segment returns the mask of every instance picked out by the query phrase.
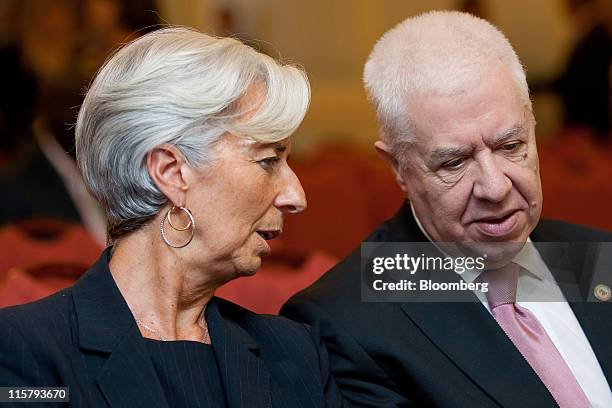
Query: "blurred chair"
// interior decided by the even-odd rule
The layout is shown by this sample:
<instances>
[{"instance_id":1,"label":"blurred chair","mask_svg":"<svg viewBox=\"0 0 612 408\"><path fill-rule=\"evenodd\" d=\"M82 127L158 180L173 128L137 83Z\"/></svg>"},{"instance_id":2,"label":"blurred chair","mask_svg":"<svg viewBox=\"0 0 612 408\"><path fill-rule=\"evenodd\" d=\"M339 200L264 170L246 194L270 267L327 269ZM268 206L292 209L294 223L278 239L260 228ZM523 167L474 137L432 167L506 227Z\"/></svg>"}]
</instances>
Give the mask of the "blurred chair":
<instances>
[{"instance_id":1,"label":"blurred chair","mask_svg":"<svg viewBox=\"0 0 612 408\"><path fill-rule=\"evenodd\" d=\"M12 268L0 278L0 307L4 307L34 301L52 294L74 283L88 268L87 264L67 262L48 262L50 263L35 264L23 269L19 268Z\"/></svg>"},{"instance_id":2,"label":"blurred chair","mask_svg":"<svg viewBox=\"0 0 612 408\"><path fill-rule=\"evenodd\" d=\"M0 229L0 277L13 268L28 270L36 265L52 263L66 263L90 265L97 259L102 248L94 240L81 225L51 218L35 218L4 225Z\"/></svg>"},{"instance_id":3,"label":"blurred chair","mask_svg":"<svg viewBox=\"0 0 612 408\"><path fill-rule=\"evenodd\" d=\"M311 157L292 160L291 165L298 176L305 190L309 208L305 212L295 216L286 217L286 226L280 238L285 248L304 253L319 249L340 258L345 256L352 250L379 224L394 213L402 203L402 194L396 184L390 171L382 161L375 157L354 150L328 148Z\"/></svg>"},{"instance_id":4,"label":"blurred chair","mask_svg":"<svg viewBox=\"0 0 612 408\"><path fill-rule=\"evenodd\" d=\"M612 163L610 159L611 151L594 142L590 137L574 129L555 139L553 143L541 146L540 150L541 172L544 195L543 218L558 219L602 229L612 230L612 215L609 210L612 199Z\"/></svg>"}]
</instances>

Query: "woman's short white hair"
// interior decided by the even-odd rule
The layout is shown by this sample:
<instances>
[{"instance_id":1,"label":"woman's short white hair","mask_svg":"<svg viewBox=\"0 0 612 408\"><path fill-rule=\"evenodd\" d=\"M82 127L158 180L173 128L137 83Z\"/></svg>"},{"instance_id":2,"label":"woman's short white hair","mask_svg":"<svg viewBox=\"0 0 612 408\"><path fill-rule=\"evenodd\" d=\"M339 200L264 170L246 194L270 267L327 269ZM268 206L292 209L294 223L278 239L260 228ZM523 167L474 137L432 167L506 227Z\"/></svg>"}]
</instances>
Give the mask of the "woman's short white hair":
<instances>
[{"instance_id":1,"label":"woman's short white hair","mask_svg":"<svg viewBox=\"0 0 612 408\"><path fill-rule=\"evenodd\" d=\"M175 145L185 156L190 166L201 167L210 159L211 146L227 131L265 143L272 143L286 138L299 126L307 110L310 98L309 81L302 70L294 66L281 64L233 38L216 38L187 28L173 27L157 30L139 38L122 48L103 65L88 91L79 113L76 126L76 149L77 161L87 187L107 212L109 240L113 240L143 225L158 213L167 200L151 179L146 168L146 157L151 150L165 143ZM264 85L265 97L255 106L239 103L241 98L252 85Z\"/></svg>"},{"instance_id":2,"label":"woman's short white hair","mask_svg":"<svg viewBox=\"0 0 612 408\"><path fill-rule=\"evenodd\" d=\"M466 91L478 83L492 67L505 66L513 77L526 107L532 109L524 69L511 45L503 33L487 21L466 13L451 11L434 11L406 19L384 34L374 47L364 68L364 84L369 96L375 107L382 138L396 152L399 145L409 143L413 135L413 125L410 121L407 101L429 94L438 95L451 95Z\"/></svg>"}]
</instances>

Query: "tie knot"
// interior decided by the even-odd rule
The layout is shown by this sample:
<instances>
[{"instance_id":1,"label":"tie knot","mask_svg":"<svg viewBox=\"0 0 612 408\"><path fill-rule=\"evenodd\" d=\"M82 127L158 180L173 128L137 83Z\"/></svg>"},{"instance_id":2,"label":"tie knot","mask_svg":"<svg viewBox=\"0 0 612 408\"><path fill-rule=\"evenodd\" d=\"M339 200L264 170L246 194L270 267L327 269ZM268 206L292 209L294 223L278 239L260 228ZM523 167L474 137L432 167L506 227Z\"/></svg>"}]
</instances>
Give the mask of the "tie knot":
<instances>
[{"instance_id":1,"label":"tie knot","mask_svg":"<svg viewBox=\"0 0 612 408\"><path fill-rule=\"evenodd\" d=\"M488 289L486 295L489 306L492 310L501 305L506 304L515 303L516 299L517 284L520 266L514 263L510 263L504 267L496 270L485 271L482 276L482 281L488 283Z\"/></svg>"}]
</instances>

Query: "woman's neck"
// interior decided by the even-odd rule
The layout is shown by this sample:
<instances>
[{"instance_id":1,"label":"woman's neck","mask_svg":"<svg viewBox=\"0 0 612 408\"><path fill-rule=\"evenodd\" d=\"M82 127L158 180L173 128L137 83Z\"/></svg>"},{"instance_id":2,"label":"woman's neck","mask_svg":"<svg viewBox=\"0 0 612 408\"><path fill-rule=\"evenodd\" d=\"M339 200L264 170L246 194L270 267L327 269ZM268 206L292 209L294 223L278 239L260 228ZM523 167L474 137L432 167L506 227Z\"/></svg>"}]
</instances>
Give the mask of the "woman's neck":
<instances>
[{"instance_id":1,"label":"woman's neck","mask_svg":"<svg viewBox=\"0 0 612 408\"><path fill-rule=\"evenodd\" d=\"M115 245L112 258L109 264L110 271L119 289L135 318L148 327L158 332L158 337L166 339L201 339L203 331L201 317L206 304L210 301L218 284L201 270L191 270L177 255L177 250L167 247L161 240L151 236L146 230L139 230L122 239ZM141 326L141 332L148 337L152 335L144 332Z\"/></svg>"}]
</instances>

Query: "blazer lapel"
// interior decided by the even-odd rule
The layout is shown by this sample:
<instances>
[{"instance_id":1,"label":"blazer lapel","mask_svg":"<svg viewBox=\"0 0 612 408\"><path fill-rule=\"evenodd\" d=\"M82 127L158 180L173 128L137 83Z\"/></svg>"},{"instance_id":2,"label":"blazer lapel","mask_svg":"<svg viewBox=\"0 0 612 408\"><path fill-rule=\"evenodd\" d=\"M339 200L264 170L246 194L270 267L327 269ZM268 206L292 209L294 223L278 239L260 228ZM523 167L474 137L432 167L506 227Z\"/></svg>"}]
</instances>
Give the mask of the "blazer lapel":
<instances>
[{"instance_id":1,"label":"blazer lapel","mask_svg":"<svg viewBox=\"0 0 612 408\"><path fill-rule=\"evenodd\" d=\"M502 406L531 406L535 407L556 406L550 394L529 365L495 321L475 297L475 302L445 303L405 303L401 305L402 310L445 355L492 398ZM523 401L518 400L524 395Z\"/></svg>"},{"instance_id":2,"label":"blazer lapel","mask_svg":"<svg viewBox=\"0 0 612 408\"><path fill-rule=\"evenodd\" d=\"M472 296L472 301L456 302L419 302L403 303L400 308L412 322L417 325L435 346L488 395L502 406L556 406L553 398L533 370L496 322L473 294L467 294ZM385 241L423 242L428 241L416 223L409 205L407 202L388 224L387 236L378 239ZM448 280L460 280L459 276L453 275ZM522 401L517 400L524 396Z\"/></svg>"},{"instance_id":3,"label":"blazer lapel","mask_svg":"<svg viewBox=\"0 0 612 408\"><path fill-rule=\"evenodd\" d=\"M168 407L164 394L151 361L144 347L140 333L136 330L128 333L121 339L110 355L108 360L102 369L96 381L106 399L111 407L131 407L135 406L158 407Z\"/></svg>"},{"instance_id":4,"label":"blazer lapel","mask_svg":"<svg viewBox=\"0 0 612 408\"><path fill-rule=\"evenodd\" d=\"M74 286L73 295L78 322L78 330L79 348L99 354L109 355L97 374L96 382L111 407L131 407L135 406L158 407L168 407L165 397L152 363L145 349L145 345L131 313L112 277L108 268L109 250L107 248L96 263Z\"/></svg>"},{"instance_id":5,"label":"blazer lapel","mask_svg":"<svg viewBox=\"0 0 612 408\"><path fill-rule=\"evenodd\" d=\"M245 330L232 320L223 316L219 306L218 298L213 298L208 304L206 312L206 318L212 341L212 345L224 386L228 404L230 408L271 408L270 375L263 361L259 356L259 347L255 341Z\"/></svg>"}]
</instances>

